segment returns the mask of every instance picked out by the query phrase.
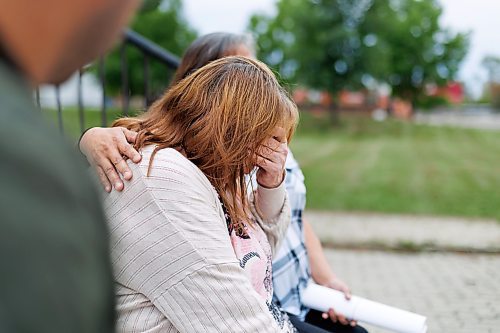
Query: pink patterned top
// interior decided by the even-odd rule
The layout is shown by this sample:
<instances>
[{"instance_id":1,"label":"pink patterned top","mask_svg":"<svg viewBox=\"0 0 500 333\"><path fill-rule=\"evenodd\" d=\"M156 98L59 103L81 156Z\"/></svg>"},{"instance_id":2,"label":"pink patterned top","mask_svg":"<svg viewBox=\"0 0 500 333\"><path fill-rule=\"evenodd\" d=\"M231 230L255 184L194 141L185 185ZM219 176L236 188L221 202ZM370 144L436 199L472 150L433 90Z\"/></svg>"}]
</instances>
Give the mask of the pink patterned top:
<instances>
[{"instance_id":1,"label":"pink patterned top","mask_svg":"<svg viewBox=\"0 0 500 333\"><path fill-rule=\"evenodd\" d=\"M258 222L254 218L250 218L252 221L252 225L244 224L244 228L234 228L230 218L223 204L222 204L231 241L236 256L240 263L240 266L244 271L256 292L264 299L269 310L283 333L296 332L286 313L282 312L276 304L272 300L273 296L272 273L272 252L270 244L265 233Z\"/></svg>"}]
</instances>

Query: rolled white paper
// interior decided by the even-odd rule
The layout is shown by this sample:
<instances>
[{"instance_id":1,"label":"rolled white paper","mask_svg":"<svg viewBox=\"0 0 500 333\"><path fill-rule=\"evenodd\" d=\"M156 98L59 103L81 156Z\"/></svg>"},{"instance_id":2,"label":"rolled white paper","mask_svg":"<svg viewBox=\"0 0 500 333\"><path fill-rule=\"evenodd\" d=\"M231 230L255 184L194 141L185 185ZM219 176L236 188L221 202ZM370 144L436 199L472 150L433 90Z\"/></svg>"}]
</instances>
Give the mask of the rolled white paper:
<instances>
[{"instance_id":1,"label":"rolled white paper","mask_svg":"<svg viewBox=\"0 0 500 333\"><path fill-rule=\"evenodd\" d=\"M399 333L427 333L426 317L410 312L362 298L357 296L352 296L351 300L346 300L344 294L336 290L321 286L314 283L310 282L302 295L302 301L305 306L319 311L326 312L331 308L350 319L362 322Z\"/></svg>"}]
</instances>

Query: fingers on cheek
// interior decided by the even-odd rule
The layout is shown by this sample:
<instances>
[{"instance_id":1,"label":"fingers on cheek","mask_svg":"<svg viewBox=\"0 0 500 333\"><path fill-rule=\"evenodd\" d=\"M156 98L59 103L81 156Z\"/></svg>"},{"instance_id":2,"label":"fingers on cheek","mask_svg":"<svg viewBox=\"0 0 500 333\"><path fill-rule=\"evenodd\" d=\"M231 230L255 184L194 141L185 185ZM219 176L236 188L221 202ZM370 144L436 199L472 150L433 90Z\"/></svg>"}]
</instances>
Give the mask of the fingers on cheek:
<instances>
[{"instance_id":1,"label":"fingers on cheek","mask_svg":"<svg viewBox=\"0 0 500 333\"><path fill-rule=\"evenodd\" d=\"M262 149L260 153L263 156L268 157L273 155L274 154L274 150L273 150L267 146L263 146L265 147L262 147Z\"/></svg>"},{"instance_id":2,"label":"fingers on cheek","mask_svg":"<svg viewBox=\"0 0 500 333\"><path fill-rule=\"evenodd\" d=\"M280 145L281 144L277 141L274 140L267 145L268 149L273 150L275 151L279 149Z\"/></svg>"}]
</instances>

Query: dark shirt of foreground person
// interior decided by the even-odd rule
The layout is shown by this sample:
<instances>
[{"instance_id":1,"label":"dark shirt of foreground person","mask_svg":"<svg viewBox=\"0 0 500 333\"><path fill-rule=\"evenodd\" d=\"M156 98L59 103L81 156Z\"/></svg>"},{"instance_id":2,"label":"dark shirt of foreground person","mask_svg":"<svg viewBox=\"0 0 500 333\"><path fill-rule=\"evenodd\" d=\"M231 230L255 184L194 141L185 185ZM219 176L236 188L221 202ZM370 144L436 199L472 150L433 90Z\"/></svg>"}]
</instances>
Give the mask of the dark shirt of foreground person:
<instances>
[{"instance_id":1,"label":"dark shirt of foreground person","mask_svg":"<svg viewBox=\"0 0 500 333\"><path fill-rule=\"evenodd\" d=\"M0 333L105 333L114 331L114 294L109 253L108 232L98 195L81 162L56 129L49 127L33 103L33 87L43 84L60 84L81 67L103 54L118 38L122 30L139 4L139 0L45 0L41 1L23 0L0 0Z\"/></svg>"},{"instance_id":2,"label":"dark shirt of foreground person","mask_svg":"<svg viewBox=\"0 0 500 333\"><path fill-rule=\"evenodd\" d=\"M0 332L111 332L114 320L113 307L113 294L110 264L108 259L107 232L97 194L78 161L55 129L48 129L39 111L33 106L31 92L27 84L17 72L0 60Z\"/></svg>"}]
</instances>

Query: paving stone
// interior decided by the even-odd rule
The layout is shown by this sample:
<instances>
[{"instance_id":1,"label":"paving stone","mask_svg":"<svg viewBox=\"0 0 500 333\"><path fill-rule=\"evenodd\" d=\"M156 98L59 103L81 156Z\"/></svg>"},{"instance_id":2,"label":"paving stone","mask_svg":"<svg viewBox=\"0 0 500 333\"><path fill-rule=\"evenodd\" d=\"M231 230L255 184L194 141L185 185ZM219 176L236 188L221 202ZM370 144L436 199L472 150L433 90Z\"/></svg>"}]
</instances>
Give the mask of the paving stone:
<instances>
[{"instance_id":1,"label":"paving stone","mask_svg":"<svg viewBox=\"0 0 500 333\"><path fill-rule=\"evenodd\" d=\"M447 253L430 253L404 254L392 252L326 249L326 255L336 274L350 285L354 294L424 315L428 318L429 333L440 333L445 332L466 333L500 332L500 255L484 255L475 254L467 255ZM369 328L371 333L386 333L387 331L365 325Z\"/></svg>"}]
</instances>

